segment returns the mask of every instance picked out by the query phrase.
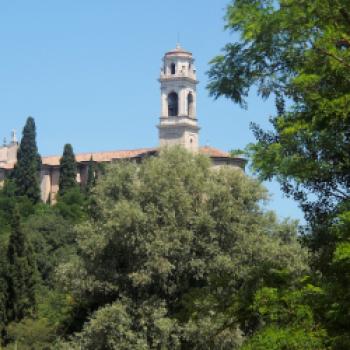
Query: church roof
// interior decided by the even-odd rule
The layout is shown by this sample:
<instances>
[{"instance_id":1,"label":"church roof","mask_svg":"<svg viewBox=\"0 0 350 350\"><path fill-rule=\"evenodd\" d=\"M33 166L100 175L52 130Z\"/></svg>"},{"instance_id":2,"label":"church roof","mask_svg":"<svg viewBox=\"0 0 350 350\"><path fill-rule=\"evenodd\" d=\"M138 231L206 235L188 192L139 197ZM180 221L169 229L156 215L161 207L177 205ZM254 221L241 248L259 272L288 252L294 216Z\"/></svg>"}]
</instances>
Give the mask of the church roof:
<instances>
[{"instance_id":1,"label":"church roof","mask_svg":"<svg viewBox=\"0 0 350 350\"><path fill-rule=\"evenodd\" d=\"M126 150L109 151L101 152L94 152L82 153L76 154L76 159L78 163L82 162L89 162L92 156L93 161L98 162L110 162L114 160L123 159L133 159L143 157L150 154L153 154L159 151L159 148L140 148L142 149ZM230 158L229 153L220 150L209 146L205 146L200 148L200 153L208 156L212 158ZM47 156L42 158L42 164L48 166L59 166L61 156ZM14 163L5 163L0 165L0 169L9 170L14 167Z\"/></svg>"},{"instance_id":2,"label":"church roof","mask_svg":"<svg viewBox=\"0 0 350 350\"><path fill-rule=\"evenodd\" d=\"M122 150L102 152L93 152L76 154L76 158L77 162L89 162L92 156L93 161L100 162L109 162L113 160L122 159L127 159L138 158L158 151L158 148L141 148L143 149L127 150ZM211 157L229 158L229 153L225 152L209 146L205 146L200 148L200 153L204 154ZM53 166L58 166L60 161L61 156L51 156L47 157L43 157L42 161L44 165Z\"/></svg>"},{"instance_id":3,"label":"church roof","mask_svg":"<svg viewBox=\"0 0 350 350\"><path fill-rule=\"evenodd\" d=\"M112 151L98 152L93 152L76 154L76 162L86 162L90 161L91 157L94 161L99 162L109 162L116 159L125 159L136 158L151 152L158 150L155 148L141 148L143 149L127 150ZM55 166L59 165L61 156L50 156L48 157L43 157L42 160L43 165Z\"/></svg>"},{"instance_id":4,"label":"church roof","mask_svg":"<svg viewBox=\"0 0 350 350\"><path fill-rule=\"evenodd\" d=\"M210 157L215 157L226 158L230 157L229 153L209 146L203 146L205 147L200 147L200 153L204 154Z\"/></svg>"},{"instance_id":5,"label":"church roof","mask_svg":"<svg viewBox=\"0 0 350 350\"><path fill-rule=\"evenodd\" d=\"M175 49L172 50L166 53L165 56L180 55L192 56L192 53L183 49L180 45L181 44L177 44Z\"/></svg>"}]
</instances>

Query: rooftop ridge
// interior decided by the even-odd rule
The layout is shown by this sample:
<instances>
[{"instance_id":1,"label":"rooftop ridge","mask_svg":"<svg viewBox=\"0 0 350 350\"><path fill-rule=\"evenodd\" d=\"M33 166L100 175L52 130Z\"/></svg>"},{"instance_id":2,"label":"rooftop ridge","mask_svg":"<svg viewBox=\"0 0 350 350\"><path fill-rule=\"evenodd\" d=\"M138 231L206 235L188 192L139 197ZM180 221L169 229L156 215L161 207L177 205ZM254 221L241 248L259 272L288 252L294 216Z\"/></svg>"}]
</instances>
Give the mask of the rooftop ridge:
<instances>
[{"instance_id":1,"label":"rooftop ridge","mask_svg":"<svg viewBox=\"0 0 350 350\"><path fill-rule=\"evenodd\" d=\"M112 161L116 159L124 159L133 158L145 154L149 152L155 152L161 149L158 147L148 147L144 148L121 150L98 151L78 153L75 155L77 163L88 162L92 154L93 158L93 161L100 162L108 162ZM201 146L199 149L200 153L208 156L214 158L232 158L228 152L209 146ZM43 165L48 166L59 166L59 162L62 155L53 155L49 156L43 156L42 161ZM14 167L15 163L0 164L0 169L10 170ZM243 159L240 157L232 157L236 159Z\"/></svg>"},{"instance_id":2,"label":"rooftop ridge","mask_svg":"<svg viewBox=\"0 0 350 350\"><path fill-rule=\"evenodd\" d=\"M156 150L159 148L155 147L144 147L146 148L129 149L111 150L96 151L88 152L80 152L75 154L75 156L84 155L84 156L87 155L111 153L116 152L131 152L144 151L142 150L149 151ZM47 158L56 157L60 157L63 155L52 154L50 155L45 155L41 157L42 159Z\"/></svg>"}]
</instances>

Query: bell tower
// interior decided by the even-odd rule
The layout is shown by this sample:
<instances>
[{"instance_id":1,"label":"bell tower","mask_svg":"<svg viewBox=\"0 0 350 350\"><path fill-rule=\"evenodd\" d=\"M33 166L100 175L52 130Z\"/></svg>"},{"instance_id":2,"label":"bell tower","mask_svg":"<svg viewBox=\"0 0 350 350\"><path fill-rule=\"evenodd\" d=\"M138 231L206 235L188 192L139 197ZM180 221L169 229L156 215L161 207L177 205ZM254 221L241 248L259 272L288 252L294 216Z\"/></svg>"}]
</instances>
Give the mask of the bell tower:
<instances>
[{"instance_id":1,"label":"bell tower","mask_svg":"<svg viewBox=\"0 0 350 350\"><path fill-rule=\"evenodd\" d=\"M161 89L161 113L160 122L158 126L160 146L182 145L185 148L194 152L198 151L199 145L199 128L197 124L196 111L196 86L198 82L196 79L196 70L194 66L194 60L191 53L183 50L178 43L175 49L166 53L163 59L163 63L159 80Z\"/></svg>"}]
</instances>

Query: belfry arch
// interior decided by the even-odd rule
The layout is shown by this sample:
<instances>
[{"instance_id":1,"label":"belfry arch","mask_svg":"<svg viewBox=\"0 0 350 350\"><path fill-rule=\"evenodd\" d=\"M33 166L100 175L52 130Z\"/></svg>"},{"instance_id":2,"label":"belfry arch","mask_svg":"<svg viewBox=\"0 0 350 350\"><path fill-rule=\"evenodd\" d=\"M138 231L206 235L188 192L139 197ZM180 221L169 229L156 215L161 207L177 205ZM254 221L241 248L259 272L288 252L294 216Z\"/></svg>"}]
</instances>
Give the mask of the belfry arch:
<instances>
[{"instance_id":1,"label":"belfry arch","mask_svg":"<svg viewBox=\"0 0 350 350\"><path fill-rule=\"evenodd\" d=\"M193 117L194 115L194 100L192 92L189 92L187 96L187 113L189 117Z\"/></svg>"},{"instance_id":2,"label":"belfry arch","mask_svg":"<svg viewBox=\"0 0 350 350\"><path fill-rule=\"evenodd\" d=\"M168 101L168 116L177 116L178 114L178 94L175 92L170 92L167 99Z\"/></svg>"},{"instance_id":3,"label":"belfry arch","mask_svg":"<svg viewBox=\"0 0 350 350\"><path fill-rule=\"evenodd\" d=\"M175 63L171 63L170 69L171 67L171 73L172 75L176 74L176 67Z\"/></svg>"}]
</instances>

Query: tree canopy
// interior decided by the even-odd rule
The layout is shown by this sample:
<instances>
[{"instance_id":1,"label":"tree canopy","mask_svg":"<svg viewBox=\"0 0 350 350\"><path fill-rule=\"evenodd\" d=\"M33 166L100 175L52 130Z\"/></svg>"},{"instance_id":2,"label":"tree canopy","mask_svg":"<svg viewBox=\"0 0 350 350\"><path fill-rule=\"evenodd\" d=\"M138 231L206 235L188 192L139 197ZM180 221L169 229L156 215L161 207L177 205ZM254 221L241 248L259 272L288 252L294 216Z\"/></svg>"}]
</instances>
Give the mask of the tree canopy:
<instances>
[{"instance_id":1,"label":"tree canopy","mask_svg":"<svg viewBox=\"0 0 350 350\"><path fill-rule=\"evenodd\" d=\"M201 155L194 156L181 149L172 149L161 153L160 157L147 159L140 165L122 162L111 166L94 189L95 217L77 226L78 254L67 263L61 266L58 272L61 283L77 300L84 299L91 311L96 310L71 345L80 344L86 349L146 349L150 348L215 349L238 348L244 339L245 327L256 327L260 319L248 309L255 293L267 279L274 280L279 273L287 274L291 285L306 272L306 254L297 241L293 224L279 224L272 214L264 213L259 204L266 196L266 192L257 182L246 177L241 171L223 168L217 171L211 170L209 159Z\"/></svg>"},{"instance_id":2,"label":"tree canopy","mask_svg":"<svg viewBox=\"0 0 350 350\"><path fill-rule=\"evenodd\" d=\"M64 195L68 191L74 189L77 185L77 179L76 181L77 173L77 166L75 156L73 150L72 144L65 144L62 156L60 160L60 166L59 189L59 195Z\"/></svg>"},{"instance_id":3,"label":"tree canopy","mask_svg":"<svg viewBox=\"0 0 350 350\"><path fill-rule=\"evenodd\" d=\"M28 197L34 204L39 202L41 197L40 188L40 181L41 159L36 142L36 128L34 119L29 116L23 129L23 134L17 153L17 161L13 173L13 177L16 187L16 195Z\"/></svg>"},{"instance_id":4,"label":"tree canopy","mask_svg":"<svg viewBox=\"0 0 350 350\"><path fill-rule=\"evenodd\" d=\"M333 337L334 349L345 349L350 347L349 329L350 319L345 309L348 304L349 275L343 270L350 261L349 229L350 167L350 104L350 21L349 0L317 0L313 1L299 0L234 0L227 8L226 27L239 35L239 40L226 45L222 54L211 61L209 90L213 97L225 96L246 108L246 98L253 85L264 99L275 94L277 114L270 118L273 127L273 131L264 131L257 125L251 126L258 142L248 148L254 168L261 178L267 180L274 177L279 181L284 192L298 201L304 211L308 224L305 240L311 250L315 253L311 262L317 276L321 277L321 284L327 296L322 302L324 307L318 310L318 315Z\"/></svg>"},{"instance_id":5,"label":"tree canopy","mask_svg":"<svg viewBox=\"0 0 350 350\"><path fill-rule=\"evenodd\" d=\"M211 94L216 97L223 95L244 106L246 97L251 87L256 85L261 96L266 98L273 92L276 97L280 113L271 119L275 132L264 132L256 126L252 127L259 142L252 148L253 164L263 179L268 179L276 175L286 192L294 195L304 207L305 211L311 215L327 211L341 201L349 198L349 118L350 84L349 80L350 68L348 62L350 57L349 22L348 1L318 0L314 1L296 0L283 0L279 1L265 0L256 1L244 0L237 0L227 7L226 26L240 35L240 41L225 45L224 54L213 59L209 73L210 82L208 86ZM283 100L287 101L290 107L285 110L283 106Z\"/></svg>"},{"instance_id":6,"label":"tree canopy","mask_svg":"<svg viewBox=\"0 0 350 350\"><path fill-rule=\"evenodd\" d=\"M35 307L35 291L36 267L32 249L27 237L23 232L18 211L14 209L11 225L12 228L7 251L8 269L7 307L8 320L20 321L25 316L33 314Z\"/></svg>"}]
</instances>

